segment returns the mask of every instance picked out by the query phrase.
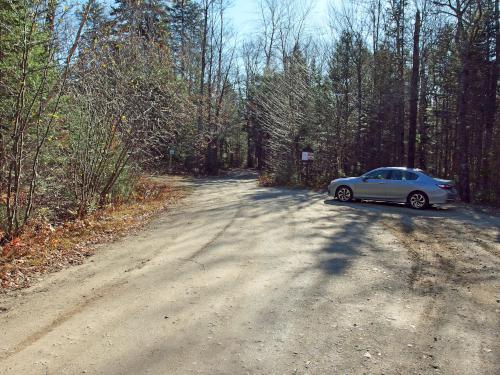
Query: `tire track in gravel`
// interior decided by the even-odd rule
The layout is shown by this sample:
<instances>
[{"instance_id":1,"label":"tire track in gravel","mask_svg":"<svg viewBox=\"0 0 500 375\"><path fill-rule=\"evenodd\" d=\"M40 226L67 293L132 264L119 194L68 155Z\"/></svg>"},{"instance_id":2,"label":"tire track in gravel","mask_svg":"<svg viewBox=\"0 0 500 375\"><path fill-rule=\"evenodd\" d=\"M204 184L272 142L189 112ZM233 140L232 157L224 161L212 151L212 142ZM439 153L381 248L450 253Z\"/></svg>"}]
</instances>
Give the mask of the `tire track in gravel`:
<instances>
[{"instance_id":1,"label":"tire track in gravel","mask_svg":"<svg viewBox=\"0 0 500 375\"><path fill-rule=\"evenodd\" d=\"M235 212L229 221L207 242L190 256L184 259L186 262L193 261L197 258L202 255L219 240L234 223L239 216L243 207L239 206L235 211Z\"/></svg>"},{"instance_id":2,"label":"tire track in gravel","mask_svg":"<svg viewBox=\"0 0 500 375\"><path fill-rule=\"evenodd\" d=\"M440 243L434 240L427 234L425 243L422 237L425 234L419 229L415 229L414 224L410 230L406 217L402 220L403 230L382 220L382 225L384 225L408 251L408 257L412 263L411 267L411 271L408 277L408 283L409 289L426 299L422 313L421 324L436 335L442 325L447 313L447 309L446 302L443 295L447 290L455 268L450 259L445 258L439 253L445 253L447 249ZM441 358L435 344L438 336L429 336L420 341L420 346L426 348L424 358L430 359L432 367L436 370L440 367L435 363Z\"/></svg>"},{"instance_id":3,"label":"tire track in gravel","mask_svg":"<svg viewBox=\"0 0 500 375\"><path fill-rule=\"evenodd\" d=\"M40 329L29 336L13 347L13 349L7 352L0 353L0 360L4 360L20 352L38 341L73 317L81 312L89 306L97 302L98 301L111 291L127 284L128 280L121 280L119 281L105 286L94 291L92 296L88 297L84 297L83 301L78 303L70 309L60 315L48 325Z\"/></svg>"},{"instance_id":4,"label":"tire track in gravel","mask_svg":"<svg viewBox=\"0 0 500 375\"><path fill-rule=\"evenodd\" d=\"M412 263L408 281L409 288L425 299L421 324L435 334L421 339L421 345L427 348L426 356L435 362L432 367L439 369L436 363L449 361L446 345L450 345L450 341L445 345L438 343L441 331L452 321L458 324L456 332L457 336L474 329L481 329L481 326L473 326L474 320L467 322L467 314L461 311L475 311L484 309L483 300L494 299L495 283L480 265L487 263L492 270L499 270L499 247L491 241L490 234L468 228L464 223L447 220L437 222L433 220L413 220L407 217L382 219L382 223L408 251L408 257ZM474 361L481 361L485 352L477 349L472 357ZM481 291L481 299L469 290L474 287ZM452 345L460 345L458 338ZM488 345L481 341L481 345Z\"/></svg>"}]
</instances>

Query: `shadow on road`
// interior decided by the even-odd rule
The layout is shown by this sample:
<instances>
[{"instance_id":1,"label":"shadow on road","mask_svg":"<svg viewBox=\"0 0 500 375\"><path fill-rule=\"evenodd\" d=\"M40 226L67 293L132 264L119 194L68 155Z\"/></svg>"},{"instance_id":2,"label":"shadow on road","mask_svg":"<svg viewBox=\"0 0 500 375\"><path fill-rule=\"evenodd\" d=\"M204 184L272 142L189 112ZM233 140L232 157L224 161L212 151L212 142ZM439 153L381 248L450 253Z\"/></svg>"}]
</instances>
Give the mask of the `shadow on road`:
<instances>
[{"instance_id":1,"label":"shadow on road","mask_svg":"<svg viewBox=\"0 0 500 375\"><path fill-rule=\"evenodd\" d=\"M371 251L378 251L378 245L371 243L366 233L366 229L378 219L378 213L364 214L357 212L342 213L342 220L334 219L330 211L321 209L321 201L324 200L324 195L310 190L278 187L274 188L257 188L250 191L245 197L249 209L246 214L250 219L270 217L278 212L282 213L282 219L270 221L268 226L269 230L282 227L284 231L293 226L293 234L287 241L299 243L310 242L312 247L316 247L317 261L316 266L329 275L338 275L344 273L356 257L364 256L364 252L367 248ZM332 236L332 226L335 230ZM318 242L316 246L311 243Z\"/></svg>"},{"instance_id":2,"label":"shadow on road","mask_svg":"<svg viewBox=\"0 0 500 375\"><path fill-rule=\"evenodd\" d=\"M489 212L483 208L458 203L440 206L431 206L424 210L418 210L412 209L403 204L383 202L368 201L356 202L342 202L332 199L326 199L323 204L339 207L346 207L361 213L375 213L391 215L399 215L403 217L434 218L441 218L465 221L474 221L475 225L479 220L479 224L492 225L498 225L500 220L500 216L492 212Z\"/></svg>"},{"instance_id":3,"label":"shadow on road","mask_svg":"<svg viewBox=\"0 0 500 375\"><path fill-rule=\"evenodd\" d=\"M401 205L375 202L347 203L326 199L324 194L301 189L277 188L263 188L256 185L256 175L243 173L224 177L197 179L192 183L200 187L209 187L197 191L205 199L194 208L193 217L208 217L209 221L202 221L189 227L189 231L206 230L214 236L206 245L185 260L187 264L203 265L203 273L214 272L214 281L199 289L203 293L183 295L184 303L174 311L166 302L163 309L173 316L211 310L215 306L231 302L230 326L237 327L237 317L245 313L249 302L258 312L251 317L254 327L259 327L262 337L254 337L254 342L263 343L278 326L287 333L312 321L312 312L327 307L329 316L338 316L352 322L351 312L361 307L367 310L366 321L381 319L375 326L381 327L374 336L389 343L395 341L392 332L400 332L402 326L396 326L396 319L387 320L383 314L397 312L402 296L409 298L408 285L418 294L417 308L421 306L421 291L432 291L428 311L445 323L443 316L457 316L454 304L440 306L435 303L436 293L442 293L441 285L437 284L430 288L427 284L409 283L409 277L426 277L444 272L440 265L429 266L427 258L407 259L405 250L396 254L393 249L383 237L383 232L391 233L391 228L410 240L401 246L408 246L418 238L412 236L414 231L420 234L425 226L453 224L453 228L459 228L468 222L491 228L498 224L498 217L484 215L466 207L454 206L417 211ZM173 352L193 345L192 341L176 340L176 347L154 344L147 348L140 348L141 356L156 353L152 360L162 361L164 352ZM203 332L202 320L188 319L183 328L191 332ZM126 363L131 372L141 372L140 364L128 363L134 356L128 353L119 360ZM248 292L254 289L256 279L266 284L266 292L255 296ZM210 345L211 357L227 355L224 346ZM224 274L225 267L234 267L237 279L218 278ZM228 223L220 228L212 228L212 224L224 219ZM230 298L220 290L232 286ZM180 232L185 230L184 224L172 223ZM471 285L485 281L468 279ZM173 277L159 269L163 278ZM371 299L379 303L360 304ZM146 316L146 320L154 320L157 315ZM350 326L345 337L353 336ZM211 301L203 310L203 301ZM438 332L439 327L433 327L433 332ZM369 333L370 328L362 327Z\"/></svg>"},{"instance_id":4,"label":"shadow on road","mask_svg":"<svg viewBox=\"0 0 500 375\"><path fill-rule=\"evenodd\" d=\"M254 171L250 170L238 170L233 170L224 172L217 176L213 176L193 178L190 179L190 182L195 185L221 185L221 187L225 185L232 184L236 185L244 181L256 181L258 177L258 173Z\"/></svg>"}]
</instances>

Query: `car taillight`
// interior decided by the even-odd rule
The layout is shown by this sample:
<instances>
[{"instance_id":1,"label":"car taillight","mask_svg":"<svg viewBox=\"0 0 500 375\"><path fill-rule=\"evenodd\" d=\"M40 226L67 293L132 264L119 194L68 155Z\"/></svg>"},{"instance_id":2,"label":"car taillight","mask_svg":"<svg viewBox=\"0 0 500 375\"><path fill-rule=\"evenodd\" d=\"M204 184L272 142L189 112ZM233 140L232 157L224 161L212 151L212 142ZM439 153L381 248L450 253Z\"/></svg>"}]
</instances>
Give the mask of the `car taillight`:
<instances>
[{"instance_id":1,"label":"car taillight","mask_svg":"<svg viewBox=\"0 0 500 375\"><path fill-rule=\"evenodd\" d=\"M445 184L438 184L437 186L442 189L446 190L450 190L454 187L453 186Z\"/></svg>"}]
</instances>

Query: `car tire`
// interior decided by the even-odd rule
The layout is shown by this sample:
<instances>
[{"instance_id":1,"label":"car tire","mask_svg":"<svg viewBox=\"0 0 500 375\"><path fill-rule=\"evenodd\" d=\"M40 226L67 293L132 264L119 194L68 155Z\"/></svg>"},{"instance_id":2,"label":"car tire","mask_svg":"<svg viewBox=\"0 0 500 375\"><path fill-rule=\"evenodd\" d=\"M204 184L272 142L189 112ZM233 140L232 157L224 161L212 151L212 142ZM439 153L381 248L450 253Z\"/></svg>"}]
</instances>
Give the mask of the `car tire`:
<instances>
[{"instance_id":1,"label":"car tire","mask_svg":"<svg viewBox=\"0 0 500 375\"><path fill-rule=\"evenodd\" d=\"M353 193L351 188L347 186L343 185L337 188L335 196L336 196L339 201L344 202L349 202L353 200Z\"/></svg>"},{"instance_id":2,"label":"car tire","mask_svg":"<svg viewBox=\"0 0 500 375\"><path fill-rule=\"evenodd\" d=\"M409 194L407 202L410 207L414 209L424 209L428 207L429 205L429 200L427 196L424 192L418 191L416 191Z\"/></svg>"}]
</instances>

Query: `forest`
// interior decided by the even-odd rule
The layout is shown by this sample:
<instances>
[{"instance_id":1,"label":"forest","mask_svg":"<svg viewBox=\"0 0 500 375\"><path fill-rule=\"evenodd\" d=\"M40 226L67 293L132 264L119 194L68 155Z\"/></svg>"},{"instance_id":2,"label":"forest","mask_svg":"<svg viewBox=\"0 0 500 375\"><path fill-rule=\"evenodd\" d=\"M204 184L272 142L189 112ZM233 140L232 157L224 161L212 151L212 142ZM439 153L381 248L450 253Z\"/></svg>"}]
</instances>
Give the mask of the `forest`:
<instances>
[{"instance_id":1,"label":"forest","mask_svg":"<svg viewBox=\"0 0 500 375\"><path fill-rule=\"evenodd\" d=\"M265 184L325 186L332 178L360 174L374 167L393 166L419 167L432 175L456 180L462 201L500 204L500 136L498 74L500 49L498 0L366 0L333 2L327 15L329 28L320 32L308 23L314 2L303 0L255 0L259 21L254 33L242 40L228 16L229 0L117 0L111 3L98 0L79 2L51 0L0 0L0 233L4 241L13 238L31 220L55 222L68 218L82 218L99 208L130 196L141 174L179 172L197 175L215 175L222 170L235 167L256 168ZM305 182L300 152L307 147L315 151L309 180Z\"/></svg>"}]
</instances>

